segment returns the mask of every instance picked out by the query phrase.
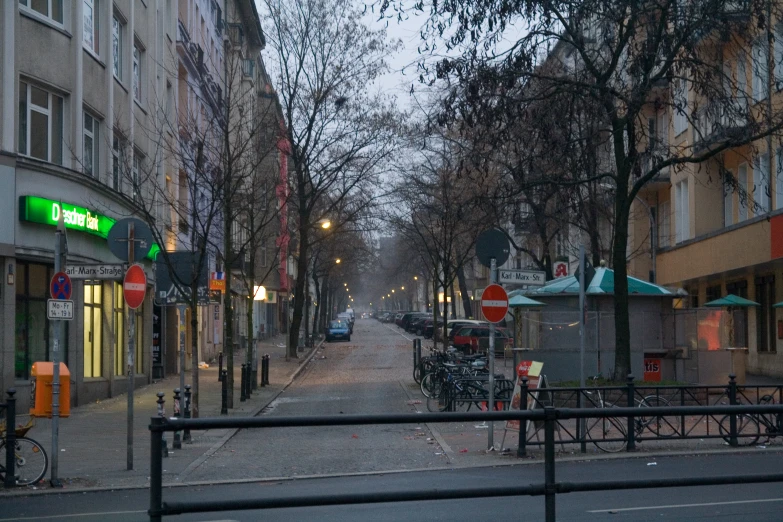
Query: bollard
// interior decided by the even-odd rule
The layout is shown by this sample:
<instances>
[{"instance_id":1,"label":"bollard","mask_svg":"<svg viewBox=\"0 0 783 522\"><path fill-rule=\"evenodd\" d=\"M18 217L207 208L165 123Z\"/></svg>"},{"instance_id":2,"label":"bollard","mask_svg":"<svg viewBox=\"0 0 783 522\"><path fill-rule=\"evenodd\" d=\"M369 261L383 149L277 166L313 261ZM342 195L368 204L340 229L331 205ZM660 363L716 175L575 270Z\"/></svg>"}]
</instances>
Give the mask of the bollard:
<instances>
[{"instance_id":1,"label":"bollard","mask_svg":"<svg viewBox=\"0 0 783 522\"><path fill-rule=\"evenodd\" d=\"M165 394L162 392L157 392L157 409L158 417L165 420L165 407L164 409L165 401ZM162 432L161 439L161 449L162 457L165 458L169 457L168 451L167 442L165 438L165 432Z\"/></svg>"},{"instance_id":2,"label":"bollard","mask_svg":"<svg viewBox=\"0 0 783 522\"><path fill-rule=\"evenodd\" d=\"M251 392L257 390L258 386L258 364L257 347L254 351L254 356L252 361L252 365L250 375L250 388Z\"/></svg>"},{"instance_id":3,"label":"bollard","mask_svg":"<svg viewBox=\"0 0 783 522\"><path fill-rule=\"evenodd\" d=\"M728 393L730 405L737 405L737 392L736 375L732 373L729 376L729 384ZM729 444L734 447L738 446L737 429L737 414L730 414L730 431Z\"/></svg>"},{"instance_id":4,"label":"bollard","mask_svg":"<svg viewBox=\"0 0 783 522\"><path fill-rule=\"evenodd\" d=\"M556 412L555 408L551 406L545 406L545 423L544 427L545 435L545 446L544 450L545 458L545 518L546 522L556 522L556 501L557 485L555 479L555 425L557 421Z\"/></svg>"},{"instance_id":5,"label":"bollard","mask_svg":"<svg viewBox=\"0 0 783 522\"><path fill-rule=\"evenodd\" d=\"M251 384L252 376L252 364L247 362L246 369L246 377L245 381L246 387L246 398L249 400L252 394L252 382Z\"/></svg>"},{"instance_id":6,"label":"bollard","mask_svg":"<svg viewBox=\"0 0 783 522\"><path fill-rule=\"evenodd\" d=\"M421 361L421 339L413 339L413 361L414 369L420 365Z\"/></svg>"},{"instance_id":7,"label":"bollard","mask_svg":"<svg viewBox=\"0 0 783 522\"><path fill-rule=\"evenodd\" d=\"M246 393L246 367L245 363L241 364L240 387L240 402L243 402L247 400Z\"/></svg>"},{"instance_id":8,"label":"bollard","mask_svg":"<svg viewBox=\"0 0 783 522\"><path fill-rule=\"evenodd\" d=\"M177 418L181 417L180 406L180 396L181 390L178 388L174 388L174 417ZM173 438L173 449L181 449L181 435L179 431L175 431Z\"/></svg>"},{"instance_id":9,"label":"bollard","mask_svg":"<svg viewBox=\"0 0 783 522\"><path fill-rule=\"evenodd\" d=\"M11 488L16 486L16 481L15 466L16 460L14 451L9 448L15 448L16 442L16 435L15 431L16 421L15 409L16 410L15 388L11 388L7 390L6 409L6 428L5 453L6 457L5 462L5 477L4 484L5 488Z\"/></svg>"},{"instance_id":10,"label":"bollard","mask_svg":"<svg viewBox=\"0 0 783 522\"><path fill-rule=\"evenodd\" d=\"M630 452L635 450L635 419L632 415L628 417L627 434L627 446L626 450ZM628 374L627 379L627 406L632 409L635 405L635 387L633 374Z\"/></svg>"},{"instance_id":11,"label":"bollard","mask_svg":"<svg viewBox=\"0 0 783 522\"><path fill-rule=\"evenodd\" d=\"M227 378L227 370L221 370L221 380L222 384L221 397L221 415L224 415L228 413L227 402L228 397L227 384L228 379Z\"/></svg>"},{"instance_id":12,"label":"bollard","mask_svg":"<svg viewBox=\"0 0 783 522\"><path fill-rule=\"evenodd\" d=\"M517 451L517 457L526 457L526 446L527 424L527 419L521 419L519 427L519 439ZM527 376L523 376L521 380L520 389L520 405L519 407L521 411L527 410L528 396L528 380Z\"/></svg>"},{"instance_id":13,"label":"bollard","mask_svg":"<svg viewBox=\"0 0 783 522\"><path fill-rule=\"evenodd\" d=\"M262 383L262 385L269 385L270 383L269 378L270 354L265 354L263 358Z\"/></svg>"},{"instance_id":14,"label":"bollard","mask_svg":"<svg viewBox=\"0 0 783 522\"><path fill-rule=\"evenodd\" d=\"M187 384L185 385L184 400L184 419L191 419L191 398L192 396L191 385ZM192 439L190 429L185 429L183 433L183 441L187 443L192 443Z\"/></svg>"},{"instance_id":15,"label":"bollard","mask_svg":"<svg viewBox=\"0 0 783 522\"><path fill-rule=\"evenodd\" d=\"M223 370L223 353L219 351L218 359L219 365L218 380L219 382L223 382L224 377Z\"/></svg>"}]
</instances>

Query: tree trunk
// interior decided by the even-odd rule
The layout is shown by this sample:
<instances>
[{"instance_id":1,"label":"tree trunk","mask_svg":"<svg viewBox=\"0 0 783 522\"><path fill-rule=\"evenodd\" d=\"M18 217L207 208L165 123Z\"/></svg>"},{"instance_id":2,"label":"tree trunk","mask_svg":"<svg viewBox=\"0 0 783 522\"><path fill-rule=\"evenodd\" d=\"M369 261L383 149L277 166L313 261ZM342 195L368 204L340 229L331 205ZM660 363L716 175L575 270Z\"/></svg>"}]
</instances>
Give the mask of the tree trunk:
<instances>
[{"instance_id":1,"label":"tree trunk","mask_svg":"<svg viewBox=\"0 0 783 522\"><path fill-rule=\"evenodd\" d=\"M232 281L231 260L233 256L230 250L233 248L231 236L231 221L228 216L228 203L226 203L224 214L224 265L225 282L226 288L223 302L224 310L224 352L226 356L227 384L227 408L233 408L234 365L233 332L233 318L232 295L231 291L232 285Z\"/></svg>"},{"instance_id":2,"label":"tree trunk","mask_svg":"<svg viewBox=\"0 0 783 522\"><path fill-rule=\"evenodd\" d=\"M318 325L320 317L320 312L323 305L321 297L322 297L322 291L320 283L319 285L319 280L315 271L314 270L312 276L315 287L316 299L315 309L314 309L312 325L312 331L314 336L319 332Z\"/></svg>"},{"instance_id":3,"label":"tree trunk","mask_svg":"<svg viewBox=\"0 0 783 522\"><path fill-rule=\"evenodd\" d=\"M248 300L246 316L247 333L247 345L245 362L252 370L254 358L254 344L255 346L253 323L254 301L255 294L254 289L250 289L251 298Z\"/></svg>"},{"instance_id":4,"label":"tree trunk","mask_svg":"<svg viewBox=\"0 0 783 522\"><path fill-rule=\"evenodd\" d=\"M628 239L627 234L621 231L627 231L629 218L627 187L624 183L618 183L618 192L615 207L615 226L619 232L615 236L615 240L613 248L615 331L615 365L613 375L615 380L624 381L631 369L630 327L628 303L628 290L626 252Z\"/></svg>"},{"instance_id":5,"label":"tree trunk","mask_svg":"<svg viewBox=\"0 0 783 522\"><path fill-rule=\"evenodd\" d=\"M312 301L311 297L309 293L309 284L306 284L305 287L306 294L305 301L305 308L303 317L304 327L304 338L305 346L307 346L307 342L309 338L310 332L310 322L309 322L311 310L311 305Z\"/></svg>"},{"instance_id":6,"label":"tree trunk","mask_svg":"<svg viewBox=\"0 0 783 522\"><path fill-rule=\"evenodd\" d=\"M297 354L299 335L299 330L302 323L305 300L306 296L305 291L308 263L307 257L309 248L308 242L309 238L309 233L305 222L310 220L302 221L307 217L300 214L300 223L305 223L305 225L300 225L299 232L299 250L297 262L297 272L294 293L294 303L293 316L291 321L286 358L298 358Z\"/></svg>"},{"instance_id":7,"label":"tree trunk","mask_svg":"<svg viewBox=\"0 0 783 522\"><path fill-rule=\"evenodd\" d=\"M471 319L473 318L472 305L470 298L469 292L467 288L465 275L464 270L464 265L459 265L457 272L458 282L460 293L462 297L462 303L464 311L465 317Z\"/></svg>"},{"instance_id":8,"label":"tree trunk","mask_svg":"<svg viewBox=\"0 0 783 522\"><path fill-rule=\"evenodd\" d=\"M192 352L191 397L191 414L193 418L198 418L199 392L198 343L198 332L197 303L196 299L191 299L189 304L191 316L191 348ZM197 285L193 284L191 290L192 296L197 295Z\"/></svg>"}]
</instances>

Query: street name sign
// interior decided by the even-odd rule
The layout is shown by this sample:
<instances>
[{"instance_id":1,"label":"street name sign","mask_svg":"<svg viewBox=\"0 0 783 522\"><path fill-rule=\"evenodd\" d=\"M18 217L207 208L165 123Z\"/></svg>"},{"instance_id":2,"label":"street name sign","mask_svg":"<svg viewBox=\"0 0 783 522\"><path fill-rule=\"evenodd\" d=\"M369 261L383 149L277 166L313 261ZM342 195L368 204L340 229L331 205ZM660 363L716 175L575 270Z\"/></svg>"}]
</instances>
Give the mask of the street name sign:
<instances>
[{"instance_id":1,"label":"street name sign","mask_svg":"<svg viewBox=\"0 0 783 522\"><path fill-rule=\"evenodd\" d=\"M544 271L522 270L511 270L499 269L499 283L506 284L514 284L534 286L543 286L546 281L546 275Z\"/></svg>"},{"instance_id":2,"label":"street name sign","mask_svg":"<svg viewBox=\"0 0 783 522\"><path fill-rule=\"evenodd\" d=\"M499 323L504 319L508 310L508 297L506 292L501 285L492 284L485 288L481 298L481 308L486 320L492 323Z\"/></svg>"},{"instance_id":3,"label":"street name sign","mask_svg":"<svg viewBox=\"0 0 783 522\"><path fill-rule=\"evenodd\" d=\"M124 265L120 264L94 264L92 265L71 265L67 266L65 272L72 279L107 280L122 280L124 275L125 269Z\"/></svg>"},{"instance_id":4,"label":"street name sign","mask_svg":"<svg viewBox=\"0 0 783 522\"><path fill-rule=\"evenodd\" d=\"M47 299L47 318L51 320L73 320L74 316L74 301L70 300L52 299Z\"/></svg>"}]
</instances>

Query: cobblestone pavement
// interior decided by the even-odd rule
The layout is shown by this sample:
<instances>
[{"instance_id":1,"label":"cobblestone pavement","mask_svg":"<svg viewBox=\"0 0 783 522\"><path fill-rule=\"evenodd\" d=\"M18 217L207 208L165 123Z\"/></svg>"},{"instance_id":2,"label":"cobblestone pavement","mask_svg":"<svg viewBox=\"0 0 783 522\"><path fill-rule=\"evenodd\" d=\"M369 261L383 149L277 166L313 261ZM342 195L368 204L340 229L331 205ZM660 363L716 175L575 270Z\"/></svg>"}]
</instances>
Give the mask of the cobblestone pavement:
<instances>
[{"instance_id":1,"label":"cobblestone pavement","mask_svg":"<svg viewBox=\"0 0 783 522\"><path fill-rule=\"evenodd\" d=\"M133 434L134 470L127 470L127 396L123 395L72 409L70 417L61 419L59 435L59 475L66 488L98 487L105 488L148 485L150 436L148 431L149 419L157 413L157 392L161 391L165 393L167 415L172 415L173 389L179 387L179 376L175 375L136 390L134 397L134 427ZM244 360L244 352L235 353L234 408L229 410L229 416L246 416L256 414L282 391L292 380L295 374L306 365L308 353L300 353L300 359L285 360L285 337L279 336L261 343L259 353L270 355L269 386L258 388L246 402L239 402L240 365ZM182 443L182 450L173 450L171 433L166 435L171 457L164 459L164 482L177 483L189 468L195 466L229 439L236 430L210 430L203 432L192 432L192 443ZM218 370L215 365L207 369L199 369L201 417L220 416L221 385L218 381ZM37 419L35 427L27 434L41 443L48 451L51 447L51 424L49 419ZM35 488L48 489L48 481L43 481ZM186 372L186 383L190 383L190 372ZM0 489L0 496L6 490Z\"/></svg>"}]
</instances>

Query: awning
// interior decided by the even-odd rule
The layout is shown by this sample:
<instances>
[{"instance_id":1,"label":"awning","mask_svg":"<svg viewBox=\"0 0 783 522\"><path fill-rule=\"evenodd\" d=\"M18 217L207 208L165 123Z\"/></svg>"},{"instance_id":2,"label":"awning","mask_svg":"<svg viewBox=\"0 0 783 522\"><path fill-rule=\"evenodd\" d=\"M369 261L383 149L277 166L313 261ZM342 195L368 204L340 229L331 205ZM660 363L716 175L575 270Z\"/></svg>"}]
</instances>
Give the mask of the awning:
<instances>
[{"instance_id":1,"label":"awning","mask_svg":"<svg viewBox=\"0 0 783 522\"><path fill-rule=\"evenodd\" d=\"M525 291L528 296L539 296L563 294L579 294L579 288L578 279L574 276L570 276L551 281L543 286ZM595 274L586 291L586 295L614 295L614 271L605 267L595 268ZM647 296L661 296L678 297L679 294L659 285L628 276L628 295Z\"/></svg>"},{"instance_id":2,"label":"awning","mask_svg":"<svg viewBox=\"0 0 783 522\"><path fill-rule=\"evenodd\" d=\"M539 307L546 306L546 304L529 298L521 295L516 295L509 298L509 308L535 308Z\"/></svg>"}]
</instances>

